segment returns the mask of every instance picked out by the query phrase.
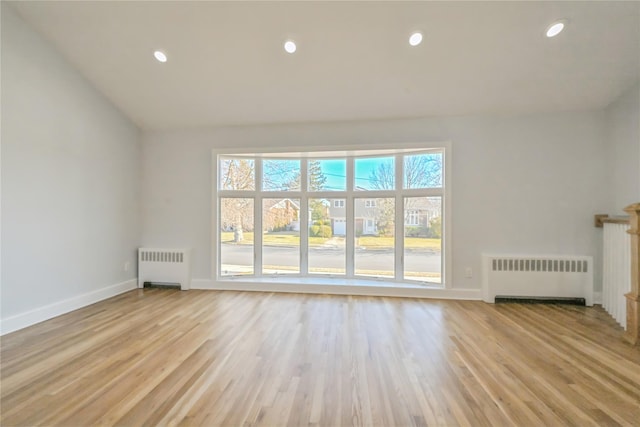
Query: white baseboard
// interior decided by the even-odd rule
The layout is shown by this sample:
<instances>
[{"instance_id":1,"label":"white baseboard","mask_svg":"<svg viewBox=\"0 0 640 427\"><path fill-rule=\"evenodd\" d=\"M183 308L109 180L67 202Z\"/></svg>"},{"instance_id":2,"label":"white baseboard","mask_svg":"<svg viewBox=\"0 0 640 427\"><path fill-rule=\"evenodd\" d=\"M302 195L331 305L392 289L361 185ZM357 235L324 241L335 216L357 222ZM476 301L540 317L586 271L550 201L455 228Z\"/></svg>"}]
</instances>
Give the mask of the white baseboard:
<instances>
[{"instance_id":1,"label":"white baseboard","mask_svg":"<svg viewBox=\"0 0 640 427\"><path fill-rule=\"evenodd\" d=\"M137 278L126 281L87 293L41 307L0 320L0 335L4 335L69 312L120 294L137 288Z\"/></svg>"},{"instance_id":2,"label":"white baseboard","mask_svg":"<svg viewBox=\"0 0 640 427\"><path fill-rule=\"evenodd\" d=\"M593 303L596 304L602 305L603 300L602 299L602 292L594 292L593 295Z\"/></svg>"},{"instance_id":3,"label":"white baseboard","mask_svg":"<svg viewBox=\"0 0 640 427\"><path fill-rule=\"evenodd\" d=\"M351 284L307 283L289 283L269 281L250 281L232 280L216 281L204 279L194 279L191 283L191 289L212 290L224 290L247 291L302 293L374 296L401 297L470 300L481 300L481 289L459 289L429 288L416 286L410 287L401 287L370 284L365 285Z\"/></svg>"}]
</instances>

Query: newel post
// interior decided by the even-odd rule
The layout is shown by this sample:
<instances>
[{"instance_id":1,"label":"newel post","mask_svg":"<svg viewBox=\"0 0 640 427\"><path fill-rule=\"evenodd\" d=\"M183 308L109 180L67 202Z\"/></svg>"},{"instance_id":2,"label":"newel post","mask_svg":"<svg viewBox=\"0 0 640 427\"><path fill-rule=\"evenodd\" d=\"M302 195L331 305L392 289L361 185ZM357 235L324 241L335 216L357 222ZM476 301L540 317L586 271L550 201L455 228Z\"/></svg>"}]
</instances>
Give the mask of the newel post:
<instances>
[{"instance_id":1,"label":"newel post","mask_svg":"<svg viewBox=\"0 0 640 427\"><path fill-rule=\"evenodd\" d=\"M630 226L628 232L631 236L631 291L625 295L627 303L627 329L624 336L625 340L635 345L640 344L640 248L640 203L634 203L623 210L629 214L629 222Z\"/></svg>"}]
</instances>

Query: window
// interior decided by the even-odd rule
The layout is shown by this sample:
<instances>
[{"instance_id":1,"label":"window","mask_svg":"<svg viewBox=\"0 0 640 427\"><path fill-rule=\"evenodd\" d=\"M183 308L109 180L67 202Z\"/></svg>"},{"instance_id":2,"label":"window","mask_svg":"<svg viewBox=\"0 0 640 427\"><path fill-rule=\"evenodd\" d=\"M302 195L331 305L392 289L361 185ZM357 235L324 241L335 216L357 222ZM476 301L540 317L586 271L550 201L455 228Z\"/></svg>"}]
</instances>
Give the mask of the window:
<instances>
[{"instance_id":1,"label":"window","mask_svg":"<svg viewBox=\"0 0 640 427\"><path fill-rule=\"evenodd\" d=\"M352 151L340 153L221 154L216 156L215 223L218 231L215 238L216 278L223 279L231 277L292 276L320 275L353 278L381 279L401 283L441 283L444 261L443 255L445 183L444 170L445 148L415 150L369 150L365 152Z\"/></svg>"},{"instance_id":2,"label":"window","mask_svg":"<svg viewBox=\"0 0 640 427\"><path fill-rule=\"evenodd\" d=\"M395 157L371 157L355 158L355 190L393 190L395 187Z\"/></svg>"},{"instance_id":3,"label":"window","mask_svg":"<svg viewBox=\"0 0 640 427\"><path fill-rule=\"evenodd\" d=\"M415 210L407 210L406 212L405 219L405 223L406 225L415 226L419 225L419 211Z\"/></svg>"},{"instance_id":4,"label":"window","mask_svg":"<svg viewBox=\"0 0 640 427\"><path fill-rule=\"evenodd\" d=\"M403 271L404 279L410 281L433 282L439 282L441 278L440 270L441 266L438 260L433 257L433 253L442 253L442 247L442 197L403 197L405 222L404 226Z\"/></svg>"},{"instance_id":5,"label":"window","mask_svg":"<svg viewBox=\"0 0 640 427\"><path fill-rule=\"evenodd\" d=\"M251 198L225 198L220 198L220 240L221 244L220 259L220 266L219 270L221 276L245 275L252 275L254 272L253 255L254 247L254 223L253 219L254 211L254 200Z\"/></svg>"},{"instance_id":6,"label":"window","mask_svg":"<svg viewBox=\"0 0 640 427\"><path fill-rule=\"evenodd\" d=\"M310 192L317 191L344 191L347 189L346 180L346 159L314 159L309 161L308 166L308 188Z\"/></svg>"},{"instance_id":7,"label":"window","mask_svg":"<svg viewBox=\"0 0 640 427\"><path fill-rule=\"evenodd\" d=\"M262 161L263 171L262 185L263 191L300 191L300 160L294 160L278 159L274 160L266 159Z\"/></svg>"}]
</instances>

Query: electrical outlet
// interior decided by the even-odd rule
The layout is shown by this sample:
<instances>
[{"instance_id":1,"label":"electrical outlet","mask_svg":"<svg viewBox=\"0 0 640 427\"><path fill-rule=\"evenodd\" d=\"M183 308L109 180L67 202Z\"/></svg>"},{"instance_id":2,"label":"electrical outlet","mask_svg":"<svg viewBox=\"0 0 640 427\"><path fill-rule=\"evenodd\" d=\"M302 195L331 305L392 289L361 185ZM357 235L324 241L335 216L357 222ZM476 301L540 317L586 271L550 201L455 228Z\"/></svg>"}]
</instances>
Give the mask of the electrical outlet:
<instances>
[{"instance_id":1,"label":"electrical outlet","mask_svg":"<svg viewBox=\"0 0 640 427\"><path fill-rule=\"evenodd\" d=\"M130 264L127 260L123 265L123 269L125 272L129 271Z\"/></svg>"},{"instance_id":2,"label":"electrical outlet","mask_svg":"<svg viewBox=\"0 0 640 427\"><path fill-rule=\"evenodd\" d=\"M472 269L471 267L467 267L466 269L465 267L465 277L468 278L472 278Z\"/></svg>"}]
</instances>

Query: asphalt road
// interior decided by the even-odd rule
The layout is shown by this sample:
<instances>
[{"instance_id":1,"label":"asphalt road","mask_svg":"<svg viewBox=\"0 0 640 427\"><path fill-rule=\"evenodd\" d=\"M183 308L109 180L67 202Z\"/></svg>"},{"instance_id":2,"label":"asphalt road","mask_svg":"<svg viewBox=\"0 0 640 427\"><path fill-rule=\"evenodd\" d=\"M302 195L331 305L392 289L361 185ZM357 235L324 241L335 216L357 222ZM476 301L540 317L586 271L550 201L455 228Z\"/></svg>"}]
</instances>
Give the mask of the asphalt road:
<instances>
[{"instance_id":1,"label":"asphalt road","mask_svg":"<svg viewBox=\"0 0 640 427\"><path fill-rule=\"evenodd\" d=\"M356 269L361 270L393 270L394 262L394 251L390 249L356 249ZM420 272L439 273L441 268L441 253L428 250L410 250L405 255L405 271L414 272ZM309 264L311 268L344 268L345 262L345 252L344 247L310 247L309 252ZM265 265L298 267L299 263L299 248L283 246L264 246L263 263ZM239 265L246 265L248 260L253 258L253 247L249 245L222 244L222 264Z\"/></svg>"}]
</instances>

